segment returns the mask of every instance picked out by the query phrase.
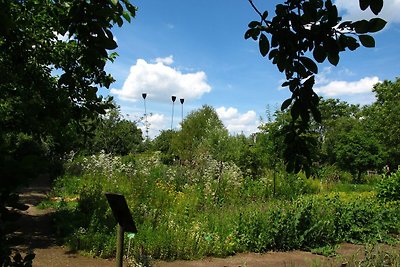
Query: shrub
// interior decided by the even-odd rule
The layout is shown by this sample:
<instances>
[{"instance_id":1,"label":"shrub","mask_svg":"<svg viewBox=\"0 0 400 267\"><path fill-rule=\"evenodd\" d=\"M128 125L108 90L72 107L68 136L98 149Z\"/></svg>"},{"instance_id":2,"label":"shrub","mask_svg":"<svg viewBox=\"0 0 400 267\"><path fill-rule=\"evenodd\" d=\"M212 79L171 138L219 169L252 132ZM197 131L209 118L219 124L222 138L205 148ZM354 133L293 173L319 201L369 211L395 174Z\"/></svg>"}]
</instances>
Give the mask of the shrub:
<instances>
[{"instance_id":1,"label":"shrub","mask_svg":"<svg viewBox=\"0 0 400 267\"><path fill-rule=\"evenodd\" d=\"M383 200L386 201L400 201L400 167L397 171L393 173L388 176L384 175L382 180L378 185L378 198Z\"/></svg>"}]
</instances>

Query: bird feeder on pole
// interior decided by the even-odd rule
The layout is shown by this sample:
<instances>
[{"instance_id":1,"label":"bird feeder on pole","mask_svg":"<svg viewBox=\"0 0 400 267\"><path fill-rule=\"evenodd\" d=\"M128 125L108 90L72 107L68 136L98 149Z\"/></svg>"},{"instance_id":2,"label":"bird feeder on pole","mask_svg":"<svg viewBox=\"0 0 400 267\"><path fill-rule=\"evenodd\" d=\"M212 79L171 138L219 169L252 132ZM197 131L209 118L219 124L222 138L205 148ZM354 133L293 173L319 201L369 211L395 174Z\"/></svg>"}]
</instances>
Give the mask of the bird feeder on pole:
<instances>
[{"instance_id":1,"label":"bird feeder on pole","mask_svg":"<svg viewBox=\"0 0 400 267\"><path fill-rule=\"evenodd\" d=\"M176 96L171 96L172 102L172 110L171 125L171 131L173 128L173 124L174 110L174 103L176 99Z\"/></svg>"},{"instance_id":2,"label":"bird feeder on pole","mask_svg":"<svg viewBox=\"0 0 400 267\"><path fill-rule=\"evenodd\" d=\"M148 134L149 130L147 116L146 101L147 93L142 93L142 97L144 101L144 106L145 114L144 112L145 119L145 123L144 123L145 125L146 137L147 141L149 139L149 135Z\"/></svg>"},{"instance_id":3,"label":"bird feeder on pole","mask_svg":"<svg viewBox=\"0 0 400 267\"><path fill-rule=\"evenodd\" d=\"M181 125L183 121L183 110L184 98L182 98L180 99L181 107Z\"/></svg>"}]
</instances>

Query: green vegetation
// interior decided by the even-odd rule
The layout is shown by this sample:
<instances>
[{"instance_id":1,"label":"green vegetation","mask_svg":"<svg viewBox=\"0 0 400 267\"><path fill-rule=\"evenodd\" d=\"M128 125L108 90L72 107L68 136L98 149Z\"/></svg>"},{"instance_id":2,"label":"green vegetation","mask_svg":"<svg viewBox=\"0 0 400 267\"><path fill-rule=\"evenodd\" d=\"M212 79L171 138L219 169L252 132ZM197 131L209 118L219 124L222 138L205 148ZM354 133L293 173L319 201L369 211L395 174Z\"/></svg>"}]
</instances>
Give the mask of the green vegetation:
<instances>
[{"instance_id":1,"label":"green vegetation","mask_svg":"<svg viewBox=\"0 0 400 267\"><path fill-rule=\"evenodd\" d=\"M252 0L248 0L258 16L258 20L251 21L248 25L248 29L244 35L245 39L251 38L258 42L260 54L270 60L277 68L281 72L285 74L285 82L281 85L288 88L293 95L282 103L281 107L282 111L289 109L291 116L291 123L285 127L285 142L290 148L290 153L284 153L288 171L303 169L308 175L313 155L312 149L308 149L309 143L304 135L309 128L312 119L319 123L323 120L319 107L319 98L313 89L315 82L315 76L318 72L318 64L328 61L332 65L337 66L340 60L340 54L347 50L354 51L362 45L368 48L375 47L375 38L369 34L382 30L386 24L386 20L376 17L369 20L351 21L342 21L342 17L339 15L337 6L330 0L289 0L277 4L274 13L267 10L263 12L259 10ZM377 16L383 8L383 0L359 0L359 6L362 11L369 9Z\"/></svg>"},{"instance_id":2,"label":"green vegetation","mask_svg":"<svg viewBox=\"0 0 400 267\"><path fill-rule=\"evenodd\" d=\"M8 207L19 208L16 190L38 175L56 177L52 194L44 206L54 206L57 211L54 216L56 234L73 248L104 257L114 256L116 224L103 192L118 192L126 196L139 230L133 241L134 254L140 258L145 254L158 259L192 259L209 255L224 256L244 251L256 251L302 249L329 253L338 242L398 242L400 229L399 186L400 171L390 173L400 164L399 115L400 80L384 82L373 87L378 100L370 106L360 107L336 100L322 100L312 90L318 68L315 62L306 56L311 52L317 63L327 60L334 65L338 64L340 51L354 50L360 45L351 35L357 36L364 47L374 47L373 37L364 34L381 30L386 23L377 17L368 21L339 23L337 8L329 1L289 1L277 6L275 18L268 22L268 12L260 13L260 21L251 22L245 37L259 40L261 54L270 58L287 79L283 86L288 86L293 94L267 122L260 126L260 132L251 137L230 135L212 107L206 106L189 114L178 131L165 131L153 141L143 139L136 123L124 119L112 99L97 95L99 88L108 88L114 79L103 70L107 61L114 61L116 44L111 30L114 25L122 26L124 18L129 23L137 9L126 0L98 1L18 1L0 0L0 74L0 96L0 265L31 265L34 255L30 254L23 258L17 252L14 257L6 241L11 214ZM371 9L376 15L381 11L383 1L359 0L361 9ZM383 179L365 175L366 170L382 171L386 164L385 175ZM381 258L380 254L370 258L372 262ZM270 43L265 34L272 36Z\"/></svg>"},{"instance_id":3,"label":"green vegetation","mask_svg":"<svg viewBox=\"0 0 400 267\"><path fill-rule=\"evenodd\" d=\"M367 116L369 107L362 108L335 100L320 100L325 120L323 124L312 124L305 137L309 148L313 150L314 157L309 179L303 171L296 174L286 172L283 159L286 146L280 131L291 121L287 113L277 112L274 119L264 123L256 137L230 136L213 108L206 105L193 112L183 121L181 131L163 131L159 137L148 143L145 152L120 156L103 151L95 155L81 156L71 153L64 166L65 173L54 181L54 189L50 198L58 200L43 205L52 205L58 210L54 218L57 234L73 248L104 257L114 256L116 223L104 196L104 192L116 192L125 195L139 230L132 241L133 253L138 260L144 255L159 259L194 259L212 255L225 256L247 251L262 252L270 250L282 250L303 249L325 254L333 254L335 245L344 242L367 243L395 243L399 241L400 227L400 208L398 196L398 178L400 173L367 175L365 169L383 171L383 163L388 161L385 144L371 132L371 118ZM365 140L373 147L381 147L376 150L362 144L359 150L347 150L349 140ZM339 160L339 155L344 157L343 151L356 160ZM351 139L353 135L360 139Z\"/></svg>"},{"instance_id":4,"label":"green vegetation","mask_svg":"<svg viewBox=\"0 0 400 267\"><path fill-rule=\"evenodd\" d=\"M108 192L117 192L125 195L138 227L138 233L132 241L134 254L138 257L144 253L154 258L171 260L176 259L193 259L212 255L217 256L225 256L244 251L264 252L271 250L287 250L298 249L318 251L342 242L351 242L362 243L381 242L390 243L397 242L400 231L400 206L398 201L381 202L374 191L352 192L352 188L339 192L337 187L329 187L327 180L306 179L304 175L288 175L282 170L276 178L276 197L273 196L271 174L254 181L251 177L244 177L242 172L233 164L223 164L222 171L217 161L210 158L201 162L194 170L183 165L167 165L162 163L160 153L133 156L131 157L116 157L109 154L81 158L68 164L66 174L55 181L54 196L60 196L64 204L54 203L58 210L55 216L57 232L63 235L66 241L72 248L86 251L92 254L105 257L113 256L115 252L115 223L103 193ZM214 175L220 171L220 179Z\"/></svg>"}]
</instances>

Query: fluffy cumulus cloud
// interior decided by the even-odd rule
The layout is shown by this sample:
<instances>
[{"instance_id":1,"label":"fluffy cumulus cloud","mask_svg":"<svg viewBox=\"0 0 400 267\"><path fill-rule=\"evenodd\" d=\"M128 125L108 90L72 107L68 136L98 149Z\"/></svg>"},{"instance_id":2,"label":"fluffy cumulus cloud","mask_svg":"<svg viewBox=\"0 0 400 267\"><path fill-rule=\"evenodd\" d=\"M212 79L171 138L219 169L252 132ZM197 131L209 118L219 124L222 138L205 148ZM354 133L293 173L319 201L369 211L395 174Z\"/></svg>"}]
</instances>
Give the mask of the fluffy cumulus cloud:
<instances>
[{"instance_id":1,"label":"fluffy cumulus cloud","mask_svg":"<svg viewBox=\"0 0 400 267\"><path fill-rule=\"evenodd\" d=\"M330 97L344 96L347 95L361 94L370 93L373 87L376 83L380 82L378 77L373 76L371 77L365 77L357 81L351 81L335 80L329 81L325 79L322 85L317 83L316 87L314 88L317 93Z\"/></svg>"},{"instance_id":2,"label":"fluffy cumulus cloud","mask_svg":"<svg viewBox=\"0 0 400 267\"><path fill-rule=\"evenodd\" d=\"M365 11L361 11L359 5L359 0L336 0L335 3L339 10L340 14L342 14L344 20L351 20L368 19L376 17L369 9ZM383 8L379 16L384 19L389 23L400 23L400 18L399 14L400 8L400 0L385 0Z\"/></svg>"},{"instance_id":3,"label":"fluffy cumulus cloud","mask_svg":"<svg viewBox=\"0 0 400 267\"><path fill-rule=\"evenodd\" d=\"M142 59L138 59L135 65L131 66L130 72L121 89L112 89L111 93L125 100L130 100L135 101L141 98L143 92L147 92L147 97L153 101L164 102L170 102L170 96L175 95L179 98L184 98L189 100L200 98L202 95L211 91L211 87L207 82L207 75L202 71L188 73L184 73L170 66L173 62L173 55L165 58L157 58L154 63L149 63Z\"/></svg>"},{"instance_id":4,"label":"fluffy cumulus cloud","mask_svg":"<svg viewBox=\"0 0 400 267\"><path fill-rule=\"evenodd\" d=\"M244 133L245 135L249 135L253 133L257 132L257 128L259 124L256 113L252 110L248 111L243 114L239 112L236 108L231 107L227 108L223 106L216 109L217 114L229 131L229 132L233 134L237 134Z\"/></svg>"}]
</instances>

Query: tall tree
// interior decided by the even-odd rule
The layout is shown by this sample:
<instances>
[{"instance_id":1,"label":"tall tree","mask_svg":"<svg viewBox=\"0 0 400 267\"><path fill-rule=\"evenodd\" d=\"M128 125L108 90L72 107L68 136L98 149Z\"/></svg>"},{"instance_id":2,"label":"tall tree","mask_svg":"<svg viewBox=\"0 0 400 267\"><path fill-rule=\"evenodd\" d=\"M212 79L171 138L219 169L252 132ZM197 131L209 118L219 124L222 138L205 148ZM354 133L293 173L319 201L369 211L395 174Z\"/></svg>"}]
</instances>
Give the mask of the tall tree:
<instances>
[{"instance_id":1,"label":"tall tree","mask_svg":"<svg viewBox=\"0 0 400 267\"><path fill-rule=\"evenodd\" d=\"M219 148L214 145L218 144L223 147L225 145L221 143L228 137L228 132L219 118L214 108L207 105L204 105L203 107L190 113L182 122L181 129L174 137L172 141L172 148L175 154L182 160L192 162L198 155L197 153L203 152L211 155L216 154L217 156Z\"/></svg>"},{"instance_id":2,"label":"tall tree","mask_svg":"<svg viewBox=\"0 0 400 267\"><path fill-rule=\"evenodd\" d=\"M7 212L5 205L11 205L15 188L30 177L34 177L45 158L49 159L55 151L63 153L63 141L67 140L64 135L72 129L79 129L81 132L91 128L87 123L94 117L104 113L113 104L97 94L99 87L109 87L113 79L104 69L106 62L114 60L115 56L111 51L117 47L111 30L114 25L122 26L124 19L128 21L135 16L136 8L126 0L114 0L76 1L72 0L48 1L24 0L26 1L0 0L0 156L0 226ZM0 241L0 260L4 259L6 254ZM0 233L1 239L5 235Z\"/></svg>"},{"instance_id":3,"label":"tall tree","mask_svg":"<svg viewBox=\"0 0 400 267\"><path fill-rule=\"evenodd\" d=\"M330 130L327 135L324 145L327 152L327 158L329 163L332 164L338 163L339 167L350 172L354 175L356 182L360 182L361 174L367 170L372 169L378 169L382 167L384 156L385 158L385 153L378 139L365 130L363 118L347 117L338 118L335 128Z\"/></svg>"},{"instance_id":4,"label":"tall tree","mask_svg":"<svg viewBox=\"0 0 400 267\"><path fill-rule=\"evenodd\" d=\"M395 170L400 163L400 105L399 107L400 99L400 78L398 78L394 81L389 81L387 80L381 83L376 84L373 89L377 100L370 106L365 109L364 116L364 123L370 134L376 137L381 142L384 147L384 150L388 153L384 163L390 165L392 170Z\"/></svg>"}]
</instances>

